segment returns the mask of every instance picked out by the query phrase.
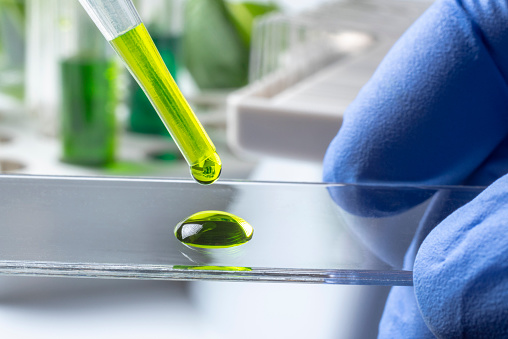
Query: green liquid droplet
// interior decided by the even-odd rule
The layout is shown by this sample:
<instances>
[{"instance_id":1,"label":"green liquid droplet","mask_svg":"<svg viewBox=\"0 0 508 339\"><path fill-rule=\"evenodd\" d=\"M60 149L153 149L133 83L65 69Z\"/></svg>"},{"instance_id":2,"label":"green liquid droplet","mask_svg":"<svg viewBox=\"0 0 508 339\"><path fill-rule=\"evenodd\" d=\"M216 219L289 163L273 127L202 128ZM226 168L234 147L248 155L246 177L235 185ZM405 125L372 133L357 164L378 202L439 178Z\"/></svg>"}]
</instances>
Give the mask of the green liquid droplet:
<instances>
[{"instance_id":1,"label":"green liquid droplet","mask_svg":"<svg viewBox=\"0 0 508 339\"><path fill-rule=\"evenodd\" d=\"M183 243L190 246L202 248L227 248L241 245L247 242L252 238L253 232L252 226L242 219L232 214L218 211L203 211L192 215L179 223L175 228L174 232L177 239Z\"/></svg>"},{"instance_id":2,"label":"green liquid droplet","mask_svg":"<svg viewBox=\"0 0 508 339\"><path fill-rule=\"evenodd\" d=\"M221 266L192 266L180 265L176 265L172 267L175 269L186 270L203 270L224 271L252 271L252 268L248 267L241 267Z\"/></svg>"},{"instance_id":3,"label":"green liquid droplet","mask_svg":"<svg viewBox=\"0 0 508 339\"><path fill-rule=\"evenodd\" d=\"M191 166L191 173L195 180L199 183L205 185L211 184L216 181L219 177L221 173L222 167L221 160L216 152L202 161L198 163Z\"/></svg>"}]
</instances>

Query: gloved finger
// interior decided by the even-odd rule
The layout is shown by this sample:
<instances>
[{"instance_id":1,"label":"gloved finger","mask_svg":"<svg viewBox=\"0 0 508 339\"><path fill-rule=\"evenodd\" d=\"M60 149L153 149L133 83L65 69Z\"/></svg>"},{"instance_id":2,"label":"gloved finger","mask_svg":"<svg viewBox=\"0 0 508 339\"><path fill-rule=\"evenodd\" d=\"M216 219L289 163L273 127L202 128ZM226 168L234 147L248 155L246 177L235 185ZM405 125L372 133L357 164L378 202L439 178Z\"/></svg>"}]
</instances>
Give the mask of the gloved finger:
<instances>
[{"instance_id":1,"label":"gloved finger","mask_svg":"<svg viewBox=\"0 0 508 339\"><path fill-rule=\"evenodd\" d=\"M435 337L429 329L423 319L416 301L413 287L409 286L394 286L391 290L387 300L388 307L386 307L379 325L379 330L378 339L398 339L415 338L422 339Z\"/></svg>"},{"instance_id":2,"label":"gloved finger","mask_svg":"<svg viewBox=\"0 0 508 339\"><path fill-rule=\"evenodd\" d=\"M332 192L345 195L350 193L349 199L364 199L357 204L363 208L361 216L349 213L337 205L336 209L348 230L373 254L384 262L397 269L402 269L411 271L416 253L423 240L436 225L458 208L472 200L477 194L481 192L481 188L475 187L466 188L450 187L436 188L385 186L353 185L339 185L328 188ZM428 201L402 213L381 214L376 200L369 200L372 195L383 195L386 201L385 207L390 205L394 207L405 204L407 200L419 198ZM431 200L426 198L432 196Z\"/></svg>"},{"instance_id":3,"label":"gloved finger","mask_svg":"<svg viewBox=\"0 0 508 339\"><path fill-rule=\"evenodd\" d=\"M370 80L347 110L342 127L330 146L324 160L324 180L330 182L365 183L379 183L384 182L435 185L463 183L472 173L489 161L489 157L503 142L508 134L508 33L507 24L508 18L507 2L503 1L443 0L435 2L424 15L410 28L391 50ZM508 171L508 158L500 158L494 175L484 176L476 171L476 184L489 184L492 178ZM336 201L353 213L362 213L361 199L349 200L347 196L334 196ZM377 198L381 211L385 212L393 206L384 207L383 195ZM421 201L406 201L409 207ZM395 206L401 210L405 206Z\"/></svg>"},{"instance_id":4,"label":"gloved finger","mask_svg":"<svg viewBox=\"0 0 508 339\"><path fill-rule=\"evenodd\" d=\"M424 241L417 255L414 268L414 282L415 294L424 320L436 337L449 338L461 337L488 338L508 337L508 179L506 175L489 187L470 203L459 209L434 229Z\"/></svg>"},{"instance_id":5,"label":"gloved finger","mask_svg":"<svg viewBox=\"0 0 508 339\"><path fill-rule=\"evenodd\" d=\"M423 188L420 189L409 186L358 184L350 185L330 186L327 189L330 196L336 204L348 212L361 217L376 218L390 217L396 214L404 212L418 204L427 200L437 191L431 187L427 189Z\"/></svg>"},{"instance_id":6,"label":"gloved finger","mask_svg":"<svg viewBox=\"0 0 508 339\"><path fill-rule=\"evenodd\" d=\"M398 286L392 288L388 297L381 321L379 325L379 338L434 338L434 336L427 327L421 315L415 296L413 287L404 287ZM427 235L441 222L459 208L473 200L481 191L481 188L470 187L472 188L443 188L436 193L428 205L410 245L405 254L404 259L403 269L412 271L417 252ZM386 257L387 252L391 249L387 248L382 256ZM379 245L373 244L379 252L380 248Z\"/></svg>"}]
</instances>

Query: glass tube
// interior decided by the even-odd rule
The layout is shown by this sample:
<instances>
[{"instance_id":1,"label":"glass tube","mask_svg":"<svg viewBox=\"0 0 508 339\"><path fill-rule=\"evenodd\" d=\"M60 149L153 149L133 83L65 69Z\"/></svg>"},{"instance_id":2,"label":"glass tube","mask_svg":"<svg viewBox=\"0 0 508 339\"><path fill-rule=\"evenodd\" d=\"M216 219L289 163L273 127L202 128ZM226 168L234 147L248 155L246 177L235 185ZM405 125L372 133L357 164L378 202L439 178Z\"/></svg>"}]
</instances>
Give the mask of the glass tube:
<instances>
[{"instance_id":1,"label":"glass tube","mask_svg":"<svg viewBox=\"0 0 508 339\"><path fill-rule=\"evenodd\" d=\"M216 181L220 175L222 167L221 160L217 153L214 145L179 89L164 63L153 41L130 0L79 0L101 31L124 62L126 66L145 92L188 163L193 177L200 184L210 184Z\"/></svg>"},{"instance_id":2,"label":"glass tube","mask_svg":"<svg viewBox=\"0 0 508 339\"><path fill-rule=\"evenodd\" d=\"M67 17L69 21L65 36L66 40L62 46L62 57L60 61L61 87L61 136L63 149L62 154L62 161L83 165L96 166L106 165L114 160L116 144L115 140L116 120L115 113L117 101L116 80L116 66L106 42L94 26L81 6L76 2L71 2L68 6Z\"/></svg>"}]
</instances>

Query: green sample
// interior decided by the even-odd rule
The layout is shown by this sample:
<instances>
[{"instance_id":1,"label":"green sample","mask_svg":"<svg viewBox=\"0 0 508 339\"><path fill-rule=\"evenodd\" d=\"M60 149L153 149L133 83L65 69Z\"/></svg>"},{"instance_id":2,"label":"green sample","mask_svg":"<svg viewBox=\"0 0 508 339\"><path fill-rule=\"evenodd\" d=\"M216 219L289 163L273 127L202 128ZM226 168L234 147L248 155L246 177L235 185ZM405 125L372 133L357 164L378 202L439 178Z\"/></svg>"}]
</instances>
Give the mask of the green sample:
<instances>
[{"instance_id":1,"label":"green sample","mask_svg":"<svg viewBox=\"0 0 508 339\"><path fill-rule=\"evenodd\" d=\"M218 179L222 168L222 164L215 147L178 87L163 61L154 43L144 25L140 24L122 35L110 41L111 44L150 99L154 107L191 168L191 174L200 184L211 184Z\"/></svg>"},{"instance_id":2,"label":"green sample","mask_svg":"<svg viewBox=\"0 0 508 339\"><path fill-rule=\"evenodd\" d=\"M230 213L218 211L203 211L194 214L178 223L174 231L176 238L183 243L192 247L207 248L228 248L244 244L253 238L253 229L251 225L244 220Z\"/></svg>"},{"instance_id":3,"label":"green sample","mask_svg":"<svg viewBox=\"0 0 508 339\"><path fill-rule=\"evenodd\" d=\"M117 100L115 83L116 73L114 62L106 59L74 57L61 61L62 97L61 118L62 124L61 135L63 143L63 150L62 161L81 165L98 166L108 164L114 160L115 150L115 133L116 123L115 112Z\"/></svg>"},{"instance_id":4,"label":"green sample","mask_svg":"<svg viewBox=\"0 0 508 339\"><path fill-rule=\"evenodd\" d=\"M246 267L242 267L222 266L194 266L180 265L176 265L172 267L174 268L172 269L188 270L201 270L222 271L252 271L252 268Z\"/></svg>"},{"instance_id":5,"label":"green sample","mask_svg":"<svg viewBox=\"0 0 508 339\"><path fill-rule=\"evenodd\" d=\"M146 134L151 134L169 136L166 127L159 117L143 90L132 77L130 88L130 104L129 129L134 132ZM155 45L159 51L164 62L176 83L177 81L177 75L179 67L178 61L178 57L180 49L181 40L180 36L151 35Z\"/></svg>"}]
</instances>

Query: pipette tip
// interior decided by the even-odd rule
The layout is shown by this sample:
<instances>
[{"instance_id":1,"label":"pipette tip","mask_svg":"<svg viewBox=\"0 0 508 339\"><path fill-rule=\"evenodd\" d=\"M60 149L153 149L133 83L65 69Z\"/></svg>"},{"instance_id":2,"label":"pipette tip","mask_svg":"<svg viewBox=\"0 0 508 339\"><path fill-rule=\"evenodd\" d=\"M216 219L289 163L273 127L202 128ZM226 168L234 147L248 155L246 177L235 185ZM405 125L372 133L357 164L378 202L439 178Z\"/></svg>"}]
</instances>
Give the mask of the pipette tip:
<instances>
[{"instance_id":1,"label":"pipette tip","mask_svg":"<svg viewBox=\"0 0 508 339\"><path fill-rule=\"evenodd\" d=\"M216 152L214 154L197 163L191 166L191 174L195 180L199 183L203 185L209 185L215 182L219 177L221 173L222 169L221 159Z\"/></svg>"}]
</instances>

